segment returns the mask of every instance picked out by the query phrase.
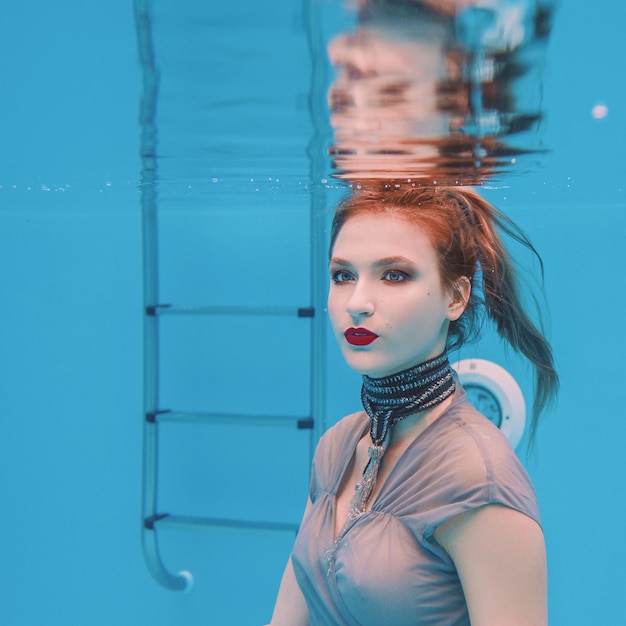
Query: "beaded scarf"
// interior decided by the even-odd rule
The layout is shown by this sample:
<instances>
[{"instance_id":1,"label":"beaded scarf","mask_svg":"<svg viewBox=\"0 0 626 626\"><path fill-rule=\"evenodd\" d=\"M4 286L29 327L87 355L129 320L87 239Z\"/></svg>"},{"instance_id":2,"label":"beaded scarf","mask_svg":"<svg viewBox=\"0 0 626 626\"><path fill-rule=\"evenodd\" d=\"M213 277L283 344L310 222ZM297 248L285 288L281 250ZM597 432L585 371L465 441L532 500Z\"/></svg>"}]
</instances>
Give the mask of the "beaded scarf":
<instances>
[{"instance_id":1,"label":"beaded scarf","mask_svg":"<svg viewBox=\"0 0 626 626\"><path fill-rule=\"evenodd\" d=\"M454 378L446 352L438 356L401 372L382 378L371 378L363 375L361 399L364 408L371 420L370 435L372 443L368 450L370 459L356 488L350 508L357 514L363 511L371 495L385 449L383 445L390 428L409 415L424 411L437 405L450 396L455 390Z\"/></svg>"},{"instance_id":2,"label":"beaded scarf","mask_svg":"<svg viewBox=\"0 0 626 626\"><path fill-rule=\"evenodd\" d=\"M427 410L441 403L455 391L455 382L446 352L438 356L401 372L382 378L363 377L361 400L364 408L371 420L370 435L372 444L368 448L369 460L358 484L356 485L347 520L326 556L330 574L335 551L339 543L356 518L364 511L373 491L381 461L385 452L384 443L390 429L397 423L410 415Z\"/></svg>"}]
</instances>

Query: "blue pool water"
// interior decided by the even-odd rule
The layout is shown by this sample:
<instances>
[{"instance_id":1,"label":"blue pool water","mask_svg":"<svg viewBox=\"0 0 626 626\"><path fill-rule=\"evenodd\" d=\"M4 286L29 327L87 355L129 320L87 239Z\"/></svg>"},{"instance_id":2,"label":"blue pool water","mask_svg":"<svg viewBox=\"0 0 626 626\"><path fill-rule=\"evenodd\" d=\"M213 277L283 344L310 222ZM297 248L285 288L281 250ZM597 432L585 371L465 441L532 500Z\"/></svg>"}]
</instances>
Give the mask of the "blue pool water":
<instances>
[{"instance_id":1,"label":"blue pool water","mask_svg":"<svg viewBox=\"0 0 626 626\"><path fill-rule=\"evenodd\" d=\"M132 2L113 0L105 5L64 1L3 6L0 24L0 282L2 289L0 424L0 623L7 626L266 624L293 537L287 533L217 529L160 531L162 559L173 572L185 569L194 573L194 590L184 594L163 589L147 573L140 542L142 447L142 319L141 176L139 106L142 89ZM541 138L550 151L484 192L526 230L545 260L549 326L562 381L559 404L539 429L536 458L525 459L540 498L549 559L551 625L626 624L622 601L626 476L623 467L625 389L620 371L626 335L622 322L621 272L626 265L626 173L622 146L626 145L626 90L622 74L626 8L568 1L558 6L543 73ZM163 302L300 306L309 304L309 206L313 190L322 190L328 208L342 192L337 183L312 170L311 141L329 131L311 120L312 65L299 2L238 0L221 7L156 0L154 31L161 82L159 109L160 290ZM309 435L296 429L163 424L158 501L162 510L195 515L297 522L307 494ZM213 410L306 415L309 405L308 330L296 321L217 323L195 318L169 319L162 336L162 404L188 410L210 406ZM328 425L357 408L358 386L329 337L326 368ZM486 358L503 364L530 394L529 373L489 335L481 345L464 349L459 356ZM351 17L327 2L323 5L334 29L350 28ZM602 103L609 113L598 120L591 112Z\"/></svg>"}]
</instances>

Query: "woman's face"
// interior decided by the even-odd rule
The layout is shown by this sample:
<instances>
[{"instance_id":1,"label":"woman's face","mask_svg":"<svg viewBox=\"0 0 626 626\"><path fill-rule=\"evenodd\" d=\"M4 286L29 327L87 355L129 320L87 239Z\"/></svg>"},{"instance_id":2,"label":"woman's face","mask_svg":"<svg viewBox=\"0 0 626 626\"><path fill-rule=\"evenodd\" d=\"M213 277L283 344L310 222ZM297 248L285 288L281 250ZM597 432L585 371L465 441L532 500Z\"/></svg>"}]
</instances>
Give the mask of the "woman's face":
<instances>
[{"instance_id":1,"label":"woman's face","mask_svg":"<svg viewBox=\"0 0 626 626\"><path fill-rule=\"evenodd\" d=\"M350 217L339 232L332 253L330 265L329 313L334 332L347 362L356 372L377 378L401 371L440 354L445 348L449 321L459 317L463 309L442 287L436 254L424 230L402 217L388 213L357 215Z\"/></svg>"}]
</instances>

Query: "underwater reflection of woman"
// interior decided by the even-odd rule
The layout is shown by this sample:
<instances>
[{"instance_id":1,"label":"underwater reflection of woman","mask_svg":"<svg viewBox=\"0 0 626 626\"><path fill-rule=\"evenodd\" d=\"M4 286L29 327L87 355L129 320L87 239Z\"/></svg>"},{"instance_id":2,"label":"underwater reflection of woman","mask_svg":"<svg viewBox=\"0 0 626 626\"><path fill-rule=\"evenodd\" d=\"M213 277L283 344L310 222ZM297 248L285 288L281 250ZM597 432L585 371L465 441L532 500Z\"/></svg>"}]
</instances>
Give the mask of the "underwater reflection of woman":
<instances>
[{"instance_id":1,"label":"underwater reflection of woman","mask_svg":"<svg viewBox=\"0 0 626 626\"><path fill-rule=\"evenodd\" d=\"M366 409L343 418L321 438L313 463L310 496L292 554L284 574L272 621L272 626L306 624L394 625L415 624L529 625L547 623L545 550L537 503L530 480L502 432L470 405L445 352L477 337L483 315L491 319L501 337L531 362L535 371L535 396L531 434L534 439L539 414L556 394L558 384L549 343L525 311L516 280L517 274L500 236L501 231L535 251L520 229L476 193L466 188L427 187L388 191L355 191L336 210L331 235L329 314L336 337L348 364L363 377L362 403ZM375 334L375 339L360 345L346 339L346 330Z\"/></svg>"}]
</instances>

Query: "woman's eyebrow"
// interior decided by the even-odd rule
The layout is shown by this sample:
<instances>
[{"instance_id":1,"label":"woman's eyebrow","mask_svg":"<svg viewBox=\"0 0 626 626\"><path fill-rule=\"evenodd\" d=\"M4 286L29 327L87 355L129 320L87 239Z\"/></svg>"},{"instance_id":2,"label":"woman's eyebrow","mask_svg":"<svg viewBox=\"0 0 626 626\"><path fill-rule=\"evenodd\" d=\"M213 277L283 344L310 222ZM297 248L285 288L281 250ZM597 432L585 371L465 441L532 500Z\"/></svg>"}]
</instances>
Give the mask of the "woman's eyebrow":
<instances>
[{"instance_id":1,"label":"woman's eyebrow","mask_svg":"<svg viewBox=\"0 0 626 626\"><path fill-rule=\"evenodd\" d=\"M349 261L336 257L332 257L329 262L329 265L333 265L337 266L348 267L352 265Z\"/></svg>"},{"instance_id":2,"label":"woman's eyebrow","mask_svg":"<svg viewBox=\"0 0 626 626\"><path fill-rule=\"evenodd\" d=\"M378 267L397 264L407 264L413 266L414 262L409 259L405 257L399 256L394 256L392 257L387 257L379 260L374 263L374 267Z\"/></svg>"},{"instance_id":3,"label":"woman's eyebrow","mask_svg":"<svg viewBox=\"0 0 626 626\"><path fill-rule=\"evenodd\" d=\"M401 264L407 264L411 266L415 265L414 261L402 256L393 256L391 257L387 257L377 260L373 263L373 267L377 268L390 265ZM344 259L338 257L334 257L329 260L329 265L344 267L351 267L352 263Z\"/></svg>"}]
</instances>

